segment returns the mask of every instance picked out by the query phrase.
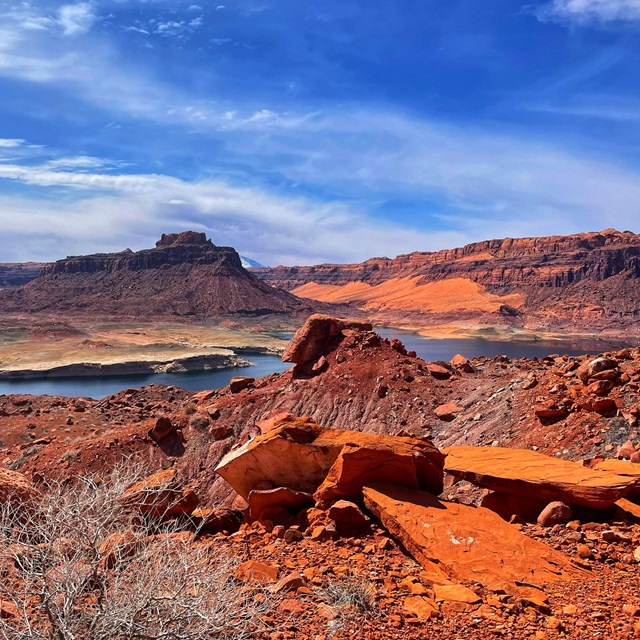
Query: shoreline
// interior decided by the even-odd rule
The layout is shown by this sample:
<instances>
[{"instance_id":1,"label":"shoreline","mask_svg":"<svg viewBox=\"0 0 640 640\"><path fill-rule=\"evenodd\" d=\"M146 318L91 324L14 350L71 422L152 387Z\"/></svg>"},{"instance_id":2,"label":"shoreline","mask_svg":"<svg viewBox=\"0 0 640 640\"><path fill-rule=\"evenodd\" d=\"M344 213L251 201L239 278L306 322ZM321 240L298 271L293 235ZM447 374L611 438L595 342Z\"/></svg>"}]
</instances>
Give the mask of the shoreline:
<instances>
[{"instance_id":1,"label":"shoreline","mask_svg":"<svg viewBox=\"0 0 640 640\"><path fill-rule=\"evenodd\" d=\"M45 368L31 369L0 370L0 380L30 380L75 377L102 377L128 375L146 375L166 373L173 373L177 374L213 370L249 367L252 363L232 352L224 353L201 354L165 360L135 360L111 363L98 363L94 362L74 363Z\"/></svg>"}]
</instances>

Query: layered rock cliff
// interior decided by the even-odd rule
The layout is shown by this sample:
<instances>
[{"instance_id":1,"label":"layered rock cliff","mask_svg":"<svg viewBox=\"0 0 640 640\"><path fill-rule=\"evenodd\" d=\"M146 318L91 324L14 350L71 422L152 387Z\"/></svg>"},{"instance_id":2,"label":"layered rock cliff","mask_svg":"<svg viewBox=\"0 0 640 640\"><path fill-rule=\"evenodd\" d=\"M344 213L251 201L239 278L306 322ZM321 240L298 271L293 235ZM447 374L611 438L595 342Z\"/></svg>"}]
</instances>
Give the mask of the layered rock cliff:
<instances>
[{"instance_id":1,"label":"layered rock cliff","mask_svg":"<svg viewBox=\"0 0 640 640\"><path fill-rule=\"evenodd\" d=\"M41 276L21 287L0 292L0 310L7 312L54 312L77 313L100 317L132 317L148 319L183 317L205 318L236 314L261 315L275 313L297 314L309 311L313 305L262 282L243 268L239 256L233 248L215 246L203 233L186 232L164 235L154 248L137 252L126 250L119 253L69 257L45 266Z\"/></svg>"},{"instance_id":2,"label":"layered rock cliff","mask_svg":"<svg viewBox=\"0 0 640 640\"><path fill-rule=\"evenodd\" d=\"M569 236L492 240L471 244L461 248L436 252L416 252L394 258L374 258L362 263L346 265L327 264L305 267L279 267L253 271L258 277L271 284L305 297L332 302L348 302L372 312L394 310L432 315L456 313L471 317L481 313L497 314L503 317L522 317L529 322L559 324L585 322L594 326L635 321L640 315L640 235L608 229L598 233L586 233Z\"/></svg>"}]
</instances>

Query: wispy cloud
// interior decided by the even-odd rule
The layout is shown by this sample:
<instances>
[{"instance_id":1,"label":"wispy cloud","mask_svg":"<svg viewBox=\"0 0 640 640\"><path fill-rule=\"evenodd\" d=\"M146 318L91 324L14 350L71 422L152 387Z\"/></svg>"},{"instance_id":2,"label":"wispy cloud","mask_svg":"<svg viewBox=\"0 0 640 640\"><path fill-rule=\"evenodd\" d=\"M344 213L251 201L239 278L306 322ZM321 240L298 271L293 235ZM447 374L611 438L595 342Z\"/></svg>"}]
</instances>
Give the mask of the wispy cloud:
<instances>
[{"instance_id":1,"label":"wispy cloud","mask_svg":"<svg viewBox=\"0 0 640 640\"><path fill-rule=\"evenodd\" d=\"M69 36L88 32L91 28L96 18L92 4L87 2L82 2L75 4L68 4L61 7L58 14L58 21L62 29L64 34Z\"/></svg>"},{"instance_id":2,"label":"wispy cloud","mask_svg":"<svg viewBox=\"0 0 640 640\"><path fill-rule=\"evenodd\" d=\"M9 180L44 189L67 189L72 191L61 201L36 197L0 197L0 225L3 229L3 255L5 260L53 259L63 251L75 253L91 250L116 250L125 245L152 246L155 237L166 231L189 228L206 230L216 243L230 245L262 262L294 264L325 261L361 260L375 254L406 252L418 246L429 248L458 244L468 239L463 234L454 232L428 233L391 223L379 224L368 219L362 211L339 202L320 203L304 198L280 196L258 188L237 187L220 180L189 182L165 175L141 174L135 175L53 170L48 166L0 165L0 179ZM57 240L58 247L39 245L32 233L34 229Z\"/></svg>"},{"instance_id":3,"label":"wispy cloud","mask_svg":"<svg viewBox=\"0 0 640 640\"><path fill-rule=\"evenodd\" d=\"M26 140L22 139L6 139L0 138L0 148L15 148L20 147L26 144Z\"/></svg>"},{"instance_id":4,"label":"wispy cloud","mask_svg":"<svg viewBox=\"0 0 640 640\"><path fill-rule=\"evenodd\" d=\"M563 21L579 23L635 22L640 21L640 0L554 0L534 10L537 17L544 21Z\"/></svg>"}]
</instances>

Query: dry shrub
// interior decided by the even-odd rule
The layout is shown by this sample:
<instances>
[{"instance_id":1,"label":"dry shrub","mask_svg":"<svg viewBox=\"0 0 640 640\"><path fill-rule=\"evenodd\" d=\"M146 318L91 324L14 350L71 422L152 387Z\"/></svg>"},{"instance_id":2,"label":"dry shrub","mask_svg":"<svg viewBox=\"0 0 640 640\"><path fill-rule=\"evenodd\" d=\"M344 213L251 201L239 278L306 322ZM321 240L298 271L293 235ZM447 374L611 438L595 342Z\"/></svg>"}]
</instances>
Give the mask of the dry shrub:
<instances>
[{"instance_id":1,"label":"dry shrub","mask_svg":"<svg viewBox=\"0 0 640 640\"><path fill-rule=\"evenodd\" d=\"M0 595L5 609L12 609L12 615L0 616L0 638L8 640L176 640L243 639L263 628L262 618L272 605L269 595L247 591L235 578L235 563L233 559L219 557L214 549L168 523L135 514L125 508L119 499L125 488L147 475L142 467L127 462L118 466L104 479L78 478L71 482L52 482L45 485L41 494L32 504L17 507L6 504L0 508Z\"/></svg>"},{"instance_id":2,"label":"dry shrub","mask_svg":"<svg viewBox=\"0 0 640 640\"><path fill-rule=\"evenodd\" d=\"M334 634L346 627L360 624L362 620L377 615L375 600L375 590L371 584L358 577L349 577L334 582L319 590L319 595L332 611L334 618L328 622L329 633Z\"/></svg>"}]
</instances>

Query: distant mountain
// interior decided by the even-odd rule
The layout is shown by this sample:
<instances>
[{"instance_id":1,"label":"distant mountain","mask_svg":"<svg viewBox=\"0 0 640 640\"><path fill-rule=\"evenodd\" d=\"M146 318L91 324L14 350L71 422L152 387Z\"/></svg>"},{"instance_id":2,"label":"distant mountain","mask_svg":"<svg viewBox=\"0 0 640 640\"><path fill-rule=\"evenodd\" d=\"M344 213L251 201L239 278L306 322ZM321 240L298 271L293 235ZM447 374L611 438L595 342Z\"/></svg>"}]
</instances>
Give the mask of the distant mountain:
<instances>
[{"instance_id":1,"label":"distant mountain","mask_svg":"<svg viewBox=\"0 0 640 640\"><path fill-rule=\"evenodd\" d=\"M135 317L149 320L180 317L203 318L237 315L294 314L308 312L317 306L262 282L243 268L240 257L233 248L216 246L204 234L189 231L178 234L164 234L154 248L135 252L128 249L118 253L69 257L44 266L40 276L19 288L0 290L0 312L45 312L79 314L97 317Z\"/></svg>"},{"instance_id":2,"label":"distant mountain","mask_svg":"<svg viewBox=\"0 0 640 640\"><path fill-rule=\"evenodd\" d=\"M475 243L460 248L435 252L416 252L394 258L373 258L359 264L327 264L298 267L277 267L253 272L265 282L299 296L320 301L351 304L382 320L433 324L467 320L543 328L571 328L580 332L605 328L634 328L635 334L640 317L640 235L608 229L601 232L562 236L493 240Z\"/></svg>"},{"instance_id":3,"label":"distant mountain","mask_svg":"<svg viewBox=\"0 0 640 640\"><path fill-rule=\"evenodd\" d=\"M242 265L245 269L254 268L269 268L264 265L250 258L241 255L240 257Z\"/></svg>"}]
</instances>

